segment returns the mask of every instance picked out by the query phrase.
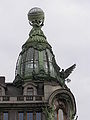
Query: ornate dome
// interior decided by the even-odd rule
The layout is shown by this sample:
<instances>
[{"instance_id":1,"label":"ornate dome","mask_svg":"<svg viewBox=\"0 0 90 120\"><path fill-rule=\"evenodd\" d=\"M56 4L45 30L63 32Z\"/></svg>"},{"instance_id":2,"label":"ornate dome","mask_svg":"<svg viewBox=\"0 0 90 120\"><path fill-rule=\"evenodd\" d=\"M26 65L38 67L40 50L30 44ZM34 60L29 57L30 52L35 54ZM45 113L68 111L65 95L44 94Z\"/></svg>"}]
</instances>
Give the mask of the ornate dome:
<instances>
[{"instance_id":1,"label":"ornate dome","mask_svg":"<svg viewBox=\"0 0 90 120\"><path fill-rule=\"evenodd\" d=\"M18 58L16 66L15 77L14 83L20 82L20 77L22 81L23 79L23 82L26 82L32 80L57 80L58 78L59 71L60 69L58 65L56 63L54 55L52 51L52 49L50 45L47 41L45 36L42 30L41 29L42 24L39 22L36 21L40 20L38 19L39 20L32 22L33 29L32 27L32 30L30 32L29 37L25 44L22 46L22 50ZM34 8L30 10L28 14L29 16L30 17L31 17L30 14L34 14L32 15L37 16L39 12L40 13L42 14L44 12L40 9L38 8ZM34 21L31 19L29 19L29 21ZM40 17L41 20L43 18L41 17ZM39 18L39 16L37 17ZM37 22L37 24L35 23ZM19 80L18 78L19 76Z\"/></svg>"}]
</instances>

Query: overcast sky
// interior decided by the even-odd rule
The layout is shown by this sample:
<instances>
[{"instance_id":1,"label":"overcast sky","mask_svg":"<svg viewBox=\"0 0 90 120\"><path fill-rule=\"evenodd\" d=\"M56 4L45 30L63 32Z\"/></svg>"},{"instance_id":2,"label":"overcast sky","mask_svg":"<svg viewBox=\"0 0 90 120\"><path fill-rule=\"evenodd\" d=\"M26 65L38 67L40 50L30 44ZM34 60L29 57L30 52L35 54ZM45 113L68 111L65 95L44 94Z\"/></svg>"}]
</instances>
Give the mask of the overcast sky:
<instances>
[{"instance_id":1,"label":"overcast sky","mask_svg":"<svg viewBox=\"0 0 90 120\"><path fill-rule=\"evenodd\" d=\"M90 116L90 63L90 0L51 0L53 1L47 0L0 0L0 75L2 75L6 77L6 82L11 82L14 80L15 74L14 76L16 62L22 46L28 38L28 35L31 28L28 22L27 15L28 11L33 7L38 7L42 8L45 13L45 26L44 24L43 30L46 36L48 41L51 45L57 62L60 67L65 69L75 63L77 64L77 66L73 73L70 76L71 82L67 84L71 89L71 90L75 96L77 105L77 115L79 116L78 120L89 120Z\"/></svg>"}]
</instances>

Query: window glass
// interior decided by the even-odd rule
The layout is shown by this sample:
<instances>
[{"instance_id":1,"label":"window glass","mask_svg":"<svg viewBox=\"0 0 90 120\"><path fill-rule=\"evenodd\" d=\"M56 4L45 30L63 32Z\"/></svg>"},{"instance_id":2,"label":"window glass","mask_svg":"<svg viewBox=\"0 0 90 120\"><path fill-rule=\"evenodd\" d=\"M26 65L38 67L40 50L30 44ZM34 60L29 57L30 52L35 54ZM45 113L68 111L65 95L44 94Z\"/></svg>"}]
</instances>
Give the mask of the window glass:
<instances>
[{"instance_id":1,"label":"window glass","mask_svg":"<svg viewBox=\"0 0 90 120\"><path fill-rule=\"evenodd\" d=\"M28 61L27 63L26 61L26 65L25 67L28 71L28 69L32 69L33 67L33 62Z\"/></svg>"},{"instance_id":2,"label":"window glass","mask_svg":"<svg viewBox=\"0 0 90 120\"><path fill-rule=\"evenodd\" d=\"M8 120L8 112L4 112L3 115L3 120Z\"/></svg>"},{"instance_id":3,"label":"window glass","mask_svg":"<svg viewBox=\"0 0 90 120\"><path fill-rule=\"evenodd\" d=\"M35 59L34 57L35 61L37 61L39 57L39 53L36 49L35 52Z\"/></svg>"},{"instance_id":4,"label":"window glass","mask_svg":"<svg viewBox=\"0 0 90 120\"><path fill-rule=\"evenodd\" d=\"M48 68L46 55L46 51L45 50L43 51L39 51L39 67L45 70L45 72L48 72Z\"/></svg>"},{"instance_id":5,"label":"window glass","mask_svg":"<svg viewBox=\"0 0 90 120\"><path fill-rule=\"evenodd\" d=\"M19 112L18 115L18 120L23 120L23 112Z\"/></svg>"},{"instance_id":6,"label":"window glass","mask_svg":"<svg viewBox=\"0 0 90 120\"><path fill-rule=\"evenodd\" d=\"M33 57L34 49L32 48L30 48L27 50L26 61L33 61Z\"/></svg>"},{"instance_id":7,"label":"window glass","mask_svg":"<svg viewBox=\"0 0 90 120\"><path fill-rule=\"evenodd\" d=\"M61 109L60 109L56 112L55 113L55 120L64 120L63 114L63 110ZM56 116L56 114L57 114L57 115Z\"/></svg>"},{"instance_id":8,"label":"window glass","mask_svg":"<svg viewBox=\"0 0 90 120\"><path fill-rule=\"evenodd\" d=\"M48 57L48 60L51 61L52 61L52 57L53 57L50 51L51 50L46 49Z\"/></svg>"},{"instance_id":9,"label":"window glass","mask_svg":"<svg viewBox=\"0 0 90 120\"><path fill-rule=\"evenodd\" d=\"M33 113L31 112L27 112L27 120L33 120Z\"/></svg>"},{"instance_id":10,"label":"window glass","mask_svg":"<svg viewBox=\"0 0 90 120\"><path fill-rule=\"evenodd\" d=\"M41 120L41 112L37 112L36 115L36 120Z\"/></svg>"},{"instance_id":11,"label":"window glass","mask_svg":"<svg viewBox=\"0 0 90 120\"><path fill-rule=\"evenodd\" d=\"M48 68L47 61L44 61L44 69L46 73L48 72Z\"/></svg>"},{"instance_id":12,"label":"window glass","mask_svg":"<svg viewBox=\"0 0 90 120\"><path fill-rule=\"evenodd\" d=\"M54 76L54 68L52 62L49 62L50 72L51 76Z\"/></svg>"},{"instance_id":13,"label":"window glass","mask_svg":"<svg viewBox=\"0 0 90 120\"><path fill-rule=\"evenodd\" d=\"M43 55L43 60L47 61L46 60L46 51L44 51L46 50L42 51Z\"/></svg>"},{"instance_id":14,"label":"window glass","mask_svg":"<svg viewBox=\"0 0 90 120\"><path fill-rule=\"evenodd\" d=\"M28 75L32 74L33 70L33 62L31 62L29 61L25 63L25 76L30 76Z\"/></svg>"},{"instance_id":15,"label":"window glass","mask_svg":"<svg viewBox=\"0 0 90 120\"><path fill-rule=\"evenodd\" d=\"M34 63L34 67L35 69L38 68L38 61L35 61Z\"/></svg>"},{"instance_id":16,"label":"window glass","mask_svg":"<svg viewBox=\"0 0 90 120\"><path fill-rule=\"evenodd\" d=\"M27 95L33 95L33 91L34 93L33 89L34 88L27 88Z\"/></svg>"},{"instance_id":17,"label":"window glass","mask_svg":"<svg viewBox=\"0 0 90 120\"><path fill-rule=\"evenodd\" d=\"M22 55L21 59L21 63L24 63L26 60L26 54L27 56L26 52L26 50Z\"/></svg>"},{"instance_id":18,"label":"window glass","mask_svg":"<svg viewBox=\"0 0 90 120\"><path fill-rule=\"evenodd\" d=\"M59 120L63 120L63 112L60 108L58 111L59 116Z\"/></svg>"}]
</instances>

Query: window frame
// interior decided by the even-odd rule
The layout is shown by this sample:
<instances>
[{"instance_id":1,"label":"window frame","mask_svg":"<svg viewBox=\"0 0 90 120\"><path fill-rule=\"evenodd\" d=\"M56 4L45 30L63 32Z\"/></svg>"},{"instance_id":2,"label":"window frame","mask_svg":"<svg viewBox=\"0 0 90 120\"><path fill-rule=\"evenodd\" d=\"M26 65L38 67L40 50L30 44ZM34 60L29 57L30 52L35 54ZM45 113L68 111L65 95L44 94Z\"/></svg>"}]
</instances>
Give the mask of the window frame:
<instances>
[{"instance_id":1,"label":"window frame","mask_svg":"<svg viewBox=\"0 0 90 120\"><path fill-rule=\"evenodd\" d=\"M57 115L57 120L64 120L64 113L62 109L60 108L56 111ZM62 117L61 115L62 113Z\"/></svg>"},{"instance_id":2,"label":"window frame","mask_svg":"<svg viewBox=\"0 0 90 120\"><path fill-rule=\"evenodd\" d=\"M28 120L27 117L27 113L32 113L33 117L33 119L32 120L34 120L34 116L33 111L27 111L26 114L26 120ZM30 118L28 119L31 120Z\"/></svg>"},{"instance_id":3,"label":"window frame","mask_svg":"<svg viewBox=\"0 0 90 120\"><path fill-rule=\"evenodd\" d=\"M29 96L33 96L34 94L34 88L32 87L27 87L27 94ZM28 93L32 92L32 94L28 94Z\"/></svg>"},{"instance_id":4,"label":"window frame","mask_svg":"<svg viewBox=\"0 0 90 120\"><path fill-rule=\"evenodd\" d=\"M19 114L22 113L23 115L23 116L22 120L24 120L24 112L23 111L19 111L18 114L18 120L19 120ZM20 118L20 120L21 120L21 119Z\"/></svg>"},{"instance_id":5,"label":"window frame","mask_svg":"<svg viewBox=\"0 0 90 120\"><path fill-rule=\"evenodd\" d=\"M41 119L40 120L42 120L42 112L40 111L27 111L26 114L26 120L28 120L27 117L27 113L32 113L33 115L33 120L38 120L40 119L37 119L37 115L36 117L37 113L40 113L41 115ZM28 119L30 120L30 118Z\"/></svg>"},{"instance_id":6,"label":"window frame","mask_svg":"<svg viewBox=\"0 0 90 120\"><path fill-rule=\"evenodd\" d=\"M38 111L35 113L35 120L38 120L40 119L37 119L37 113L40 113L41 115L40 114L41 118L40 120L41 120L42 120L42 112Z\"/></svg>"},{"instance_id":7,"label":"window frame","mask_svg":"<svg viewBox=\"0 0 90 120\"><path fill-rule=\"evenodd\" d=\"M55 106L55 120L66 120L66 107L65 107L65 103L63 102L64 100L63 99L56 99L54 100L54 106ZM59 118L59 115L62 114L62 117ZM59 111L59 110L61 110ZM60 113L59 113L60 112Z\"/></svg>"},{"instance_id":8,"label":"window frame","mask_svg":"<svg viewBox=\"0 0 90 120\"><path fill-rule=\"evenodd\" d=\"M8 111L4 111L3 114L2 119L5 120L9 120L9 112ZM8 117L7 115L7 119L4 119L4 113L7 113Z\"/></svg>"}]
</instances>

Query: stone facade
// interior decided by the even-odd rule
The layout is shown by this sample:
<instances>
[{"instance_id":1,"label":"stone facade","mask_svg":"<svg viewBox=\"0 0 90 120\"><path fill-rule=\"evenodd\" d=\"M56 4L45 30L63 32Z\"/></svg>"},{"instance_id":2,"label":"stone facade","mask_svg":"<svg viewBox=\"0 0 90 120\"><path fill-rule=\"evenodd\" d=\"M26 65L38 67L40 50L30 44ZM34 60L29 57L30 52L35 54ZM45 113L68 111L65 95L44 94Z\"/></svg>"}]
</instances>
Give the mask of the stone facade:
<instances>
[{"instance_id":1,"label":"stone facade","mask_svg":"<svg viewBox=\"0 0 90 120\"><path fill-rule=\"evenodd\" d=\"M43 85L44 85L43 88L41 87L41 91L44 91L44 93L40 95L40 94L37 93L38 89L39 83L28 82L23 85L22 88L18 88L16 87L11 83L5 83L5 87L3 84L2 90L1 88L3 94L0 97L0 119L3 120L3 114L6 112L8 112L8 119L11 120L19 120L18 115L20 112L23 113L23 119L25 120L29 120L25 117L27 116L27 112L34 112L35 116L37 115L35 114L39 112L42 113L42 120L46 119L45 118L45 115L43 109L41 109L47 106L52 105L52 102L56 103L55 102L60 100L61 102L59 106L61 105L61 108L65 109L65 115L63 116L66 116L64 120L67 120L67 117L71 117L70 116L69 110L70 108L74 115L76 111L76 109L74 97L69 89L67 90L62 88L58 83L52 82L44 82ZM32 95L28 95L28 88L33 88L33 93ZM40 91L39 89L39 91L41 93Z\"/></svg>"}]
</instances>

